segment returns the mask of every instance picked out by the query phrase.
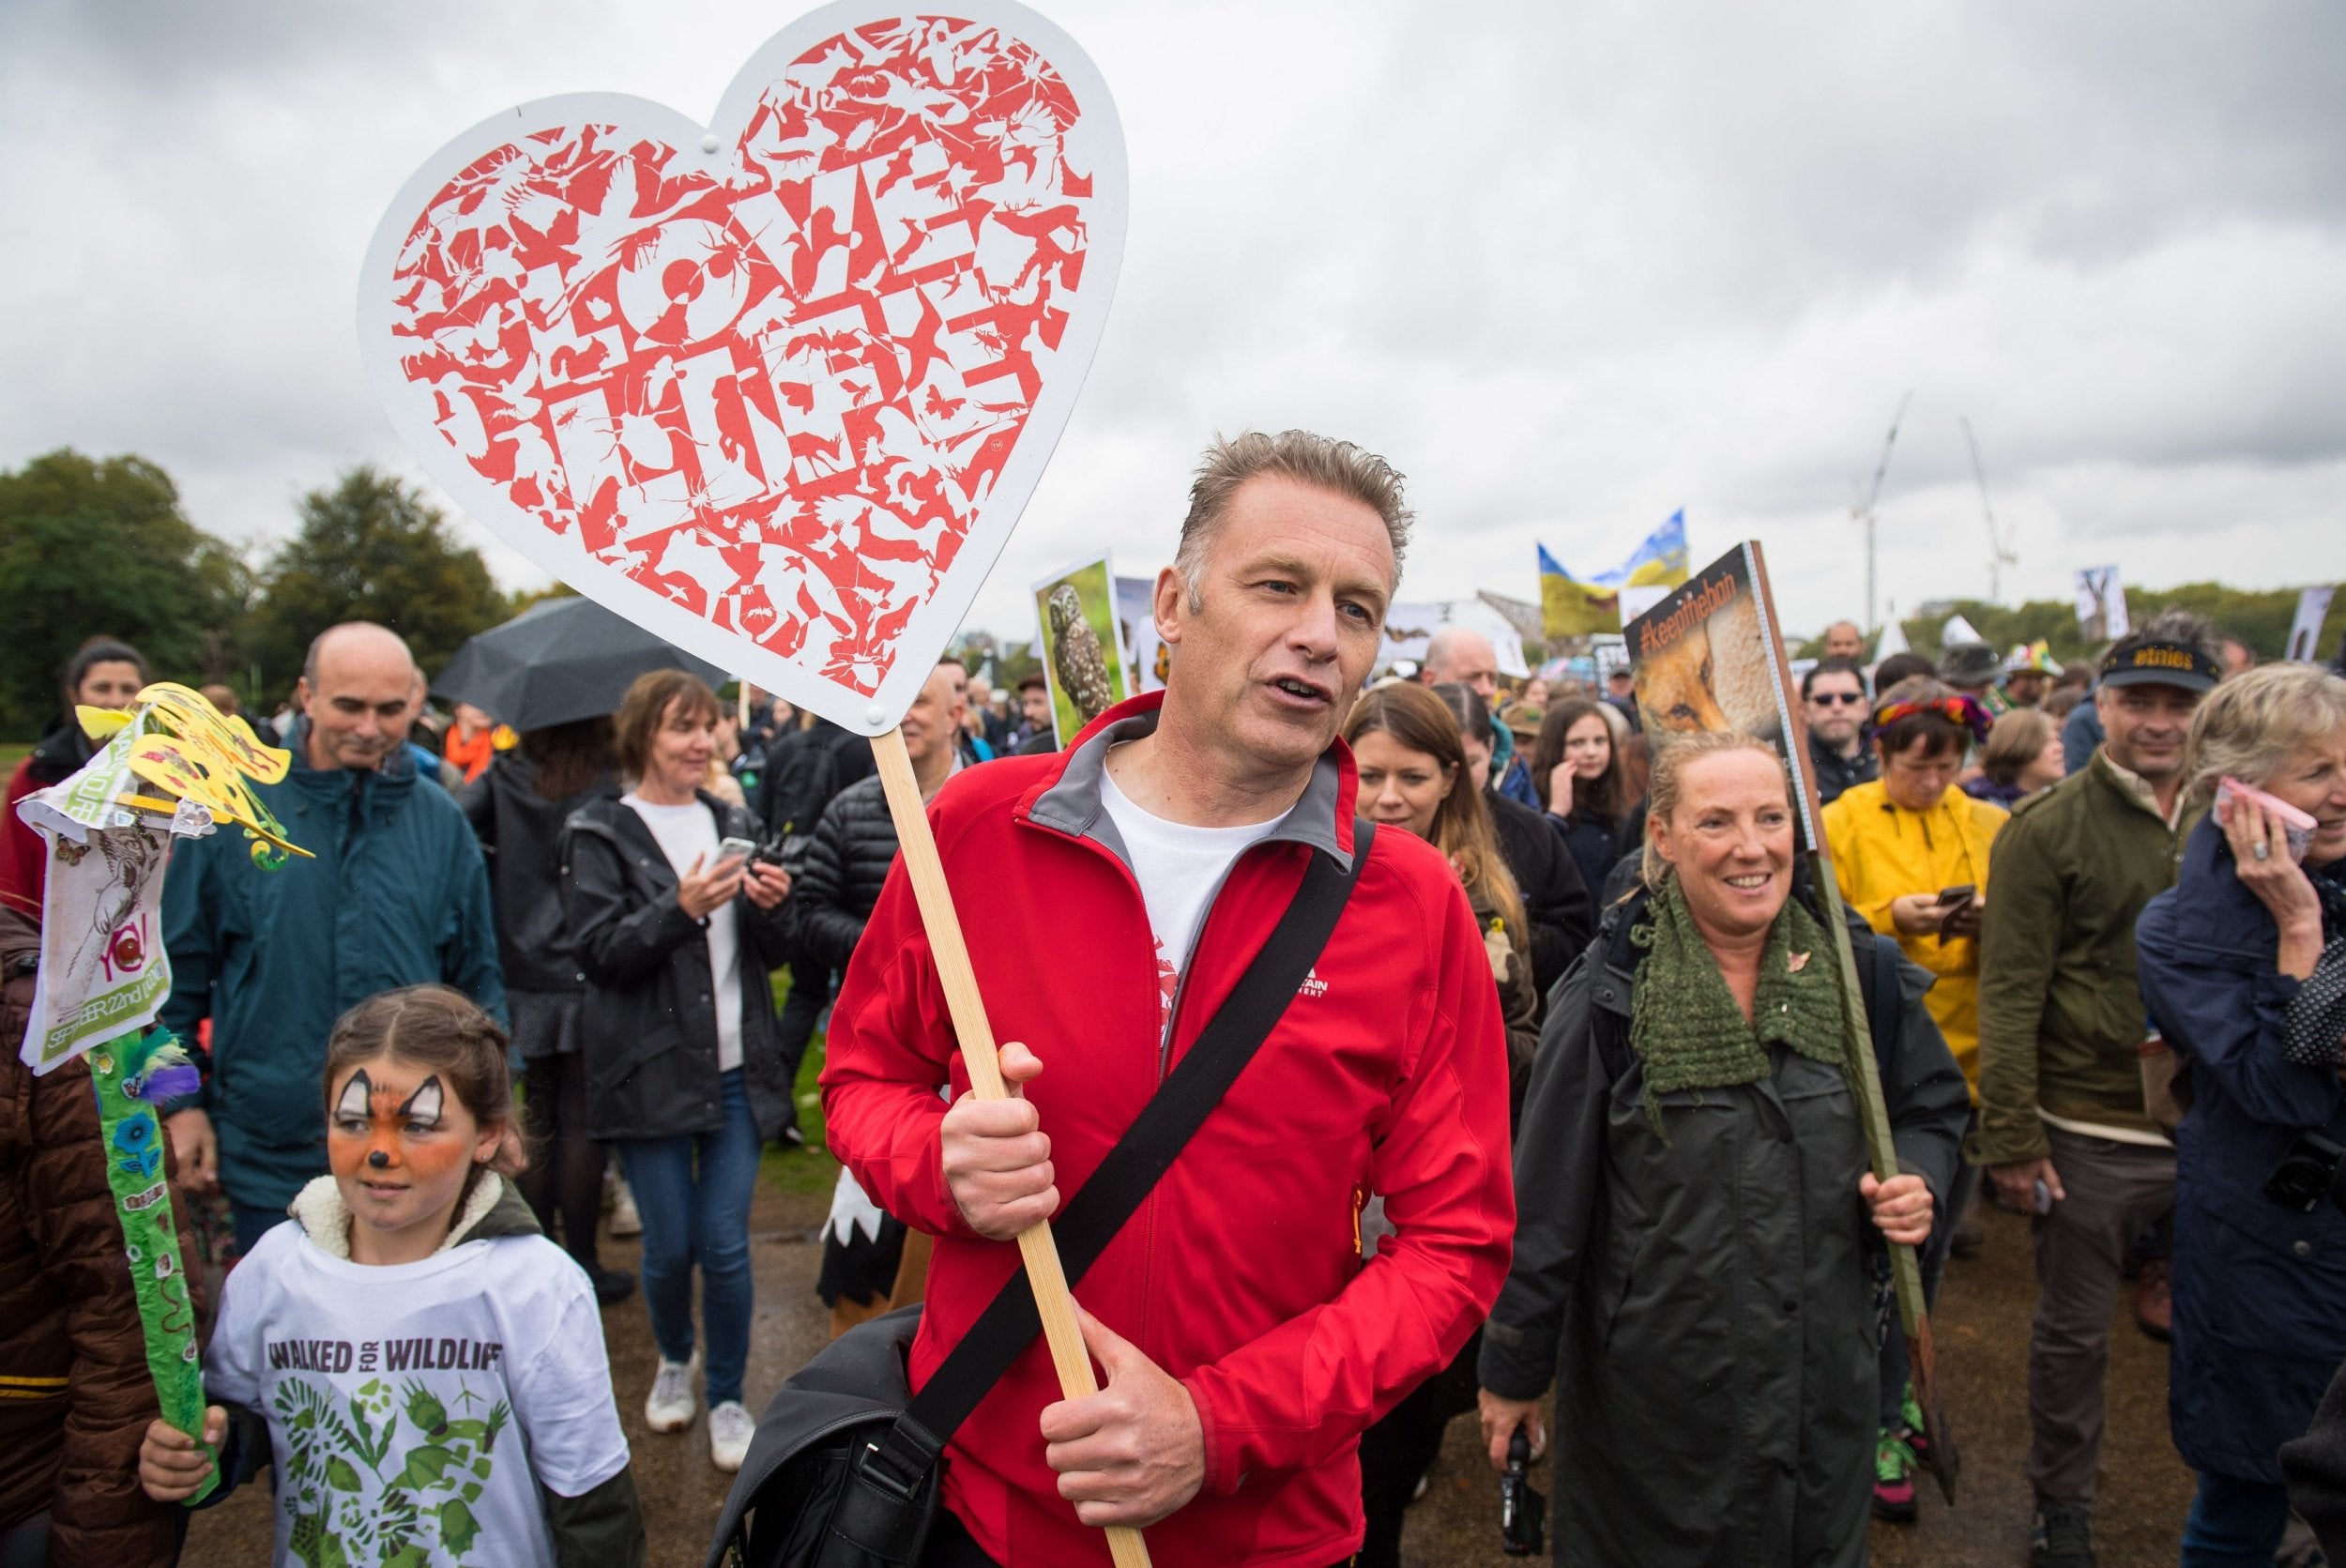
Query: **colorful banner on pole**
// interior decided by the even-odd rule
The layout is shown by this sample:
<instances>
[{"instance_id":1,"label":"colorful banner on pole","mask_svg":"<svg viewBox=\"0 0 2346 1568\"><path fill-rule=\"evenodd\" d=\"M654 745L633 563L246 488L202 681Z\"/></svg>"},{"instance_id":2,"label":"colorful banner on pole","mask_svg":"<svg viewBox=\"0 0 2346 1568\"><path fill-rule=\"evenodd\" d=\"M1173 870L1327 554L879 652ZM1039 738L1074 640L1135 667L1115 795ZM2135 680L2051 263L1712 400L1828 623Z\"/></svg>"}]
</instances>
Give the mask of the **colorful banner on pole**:
<instances>
[{"instance_id":1,"label":"colorful banner on pole","mask_svg":"<svg viewBox=\"0 0 2346 1568\"><path fill-rule=\"evenodd\" d=\"M2076 611L2084 639L2090 643L2114 641L2129 634L2130 623L2120 570L2115 564L2078 570L2075 574Z\"/></svg>"},{"instance_id":2,"label":"colorful banner on pole","mask_svg":"<svg viewBox=\"0 0 2346 1568\"><path fill-rule=\"evenodd\" d=\"M2337 590L2332 586L2313 586L2302 590L2285 649L2284 659L2294 662L2315 662L2319 656L2320 633Z\"/></svg>"},{"instance_id":3,"label":"colorful banner on pole","mask_svg":"<svg viewBox=\"0 0 2346 1568\"><path fill-rule=\"evenodd\" d=\"M197 1089L200 1077L170 1032L160 1031L122 1033L88 1053L107 1174L125 1243L124 1251L140 1315L147 1362L163 1420L200 1440L205 1402L195 1325L168 1194L158 1105ZM206 1475L185 1505L196 1507L217 1485L217 1471Z\"/></svg>"},{"instance_id":4,"label":"colorful banner on pole","mask_svg":"<svg viewBox=\"0 0 2346 1568\"><path fill-rule=\"evenodd\" d=\"M20 800L17 813L44 841L47 855L40 967L21 1056L36 1073L46 1073L103 1040L143 1028L155 1020L170 989L170 969L160 931L160 897L173 837L202 836L232 823L244 829L261 863L281 863L287 853L304 855L244 783L246 775L269 783L284 778L290 754L262 745L242 719L221 717L198 693L163 681L144 688L128 711L82 708L78 716L87 735L105 743L73 776Z\"/></svg>"},{"instance_id":5,"label":"colorful banner on pole","mask_svg":"<svg viewBox=\"0 0 2346 1568\"><path fill-rule=\"evenodd\" d=\"M1063 749L1084 726L1110 707L1135 693L1122 643L1113 575L1108 556L1104 554L1053 575L1034 586L1044 670L1052 698L1056 743Z\"/></svg>"}]
</instances>

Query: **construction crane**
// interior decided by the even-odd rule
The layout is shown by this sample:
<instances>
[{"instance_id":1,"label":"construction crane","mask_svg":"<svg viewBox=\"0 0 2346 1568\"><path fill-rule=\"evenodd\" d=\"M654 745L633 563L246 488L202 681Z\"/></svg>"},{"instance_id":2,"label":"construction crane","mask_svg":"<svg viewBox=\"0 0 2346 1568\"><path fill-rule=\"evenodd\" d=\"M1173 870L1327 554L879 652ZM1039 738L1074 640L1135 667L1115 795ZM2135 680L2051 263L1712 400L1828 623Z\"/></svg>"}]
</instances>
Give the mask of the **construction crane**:
<instances>
[{"instance_id":1,"label":"construction crane","mask_svg":"<svg viewBox=\"0 0 2346 1568\"><path fill-rule=\"evenodd\" d=\"M1991 547L1989 602L2001 604L2001 575L2003 568L2017 564L2017 556L2004 531L2000 529L1994 515L1978 445L1968 417L1960 419L1979 490Z\"/></svg>"},{"instance_id":2,"label":"construction crane","mask_svg":"<svg viewBox=\"0 0 2346 1568\"><path fill-rule=\"evenodd\" d=\"M1866 628L1869 633L1880 625L1876 616L1878 577L1877 563L1877 523L1875 508L1882 488L1888 465L1904 414L1912 395L1910 389L1901 399L1890 426L1869 485L1862 500L1852 507L1851 514L1865 528Z\"/></svg>"}]
</instances>

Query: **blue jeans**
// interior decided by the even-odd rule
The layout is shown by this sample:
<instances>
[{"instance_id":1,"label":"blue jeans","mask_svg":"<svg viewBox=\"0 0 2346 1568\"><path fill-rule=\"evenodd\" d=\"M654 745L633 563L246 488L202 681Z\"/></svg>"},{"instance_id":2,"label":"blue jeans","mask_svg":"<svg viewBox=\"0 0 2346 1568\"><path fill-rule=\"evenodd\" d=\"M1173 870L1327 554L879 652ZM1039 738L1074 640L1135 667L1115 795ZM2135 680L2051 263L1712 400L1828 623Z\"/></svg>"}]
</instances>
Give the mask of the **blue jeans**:
<instances>
[{"instance_id":1,"label":"blue jeans","mask_svg":"<svg viewBox=\"0 0 2346 1568\"><path fill-rule=\"evenodd\" d=\"M2198 1489L2189 1511L2181 1549L2180 1568L2271 1568L2287 1524L2290 1505L2286 1485L2203 1472L2198 1477Z\"/></svg>"},{"instance_id":2,"label":"blue jeans","mask_svg":"<svg viewBox=\"0 0 2346 1568\"><path fill-rule=\"evenodd\" d=\"M709 1405L740 1400L753 1309L754 1286L748 1238L749 1213L762 1147L739 1069L721 1074L722 1124L718 1132L616 1142L643 1223L641 1281L656 1343L663 1359L684 1363L693 1353L692 1272L696 1262L701 1271L703 1320L707 1336L706 1390Z\"/></svg>"}]
</instances>

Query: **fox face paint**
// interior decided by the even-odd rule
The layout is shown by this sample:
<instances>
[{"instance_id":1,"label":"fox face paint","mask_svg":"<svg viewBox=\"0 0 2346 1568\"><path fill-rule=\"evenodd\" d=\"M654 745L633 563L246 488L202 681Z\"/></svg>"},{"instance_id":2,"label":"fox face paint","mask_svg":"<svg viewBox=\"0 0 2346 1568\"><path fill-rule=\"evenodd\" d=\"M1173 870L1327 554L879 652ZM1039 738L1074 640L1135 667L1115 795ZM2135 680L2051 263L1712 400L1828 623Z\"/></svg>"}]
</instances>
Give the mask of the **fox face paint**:
<instances>
[{"instance_id":1,"label":"fox face paint","mask_svg":"<svg viewBox=\"0 0 2346 1568\"><path fill-rule=\"evenodd\" d=\"M413 1124L420 1130L437 1130L441 1121L444 1094L440 1078L435 1073L426 1079L398 1108L397 1117L402 1122Z\"/></svg>"},{"instance_id":2,"label":"fox face paint","mask_svg":"<svg viewBox=\"0 0 2346 1568\"><path fill-rule=\"evenodd\" d=\"M460 1180L470 1158L465 1139L449 1136L447 1095L440 1076L433 1073L394 1104L392 1096L406 1086L395 1082L377 1085L367 1067L353 1072L337 1100L328 1148L337 1178L374 1186L394 1182L428 1185L451 1175Z\"/></svg>"}]
</instances>

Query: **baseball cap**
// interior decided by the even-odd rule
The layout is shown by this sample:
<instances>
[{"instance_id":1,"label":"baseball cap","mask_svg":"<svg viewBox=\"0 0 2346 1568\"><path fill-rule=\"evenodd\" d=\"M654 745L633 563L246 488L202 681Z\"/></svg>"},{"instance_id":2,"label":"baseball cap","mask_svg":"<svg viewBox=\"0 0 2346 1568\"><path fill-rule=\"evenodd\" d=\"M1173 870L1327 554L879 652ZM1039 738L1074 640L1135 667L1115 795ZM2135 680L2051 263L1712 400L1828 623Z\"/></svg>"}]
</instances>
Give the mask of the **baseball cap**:
<instances>
[{"instance_id":1,"label":"baseball cap","mask_svg":"<svg viewBox=\"0 0 2346 1568\"><path fill-rule=\"evenodd\" d=\"M2218 667L2207 654L2190 644L2133 635L2115 643L2100 662L2100 684L2116 687L2142 684L2162 684L2201 694L2213 689L2221 676Z\"/></svg>"}]
</instances>

